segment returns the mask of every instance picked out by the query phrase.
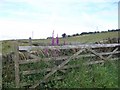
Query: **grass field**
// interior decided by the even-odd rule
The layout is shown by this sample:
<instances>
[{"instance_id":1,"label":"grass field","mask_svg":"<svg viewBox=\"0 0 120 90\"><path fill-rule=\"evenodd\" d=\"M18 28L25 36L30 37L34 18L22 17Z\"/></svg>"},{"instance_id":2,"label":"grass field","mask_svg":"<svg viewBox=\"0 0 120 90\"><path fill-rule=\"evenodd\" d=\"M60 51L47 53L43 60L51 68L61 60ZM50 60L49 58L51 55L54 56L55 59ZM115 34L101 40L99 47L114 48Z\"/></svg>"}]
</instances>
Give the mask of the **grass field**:
<instances>
[{"instance_id":1,"label":"grass field","mask_svg":"<svg viewBox=\"0 0 120 90\"><path fill-rule=\"evenodd\" d=\"M73 68L69 70L67 70L65 74L63 73L57 72L48 79L53 79L58 76L64 76L64 79L59 81L51 81L43 85L41 85L38 87L39 89L42 88L118 88L118 63L117 61L113 61L107 62L104 64L98 64L86 66L82 64L86 62L91 59L82 58L80 58L73 61L72 59L68 64L69 65L74 65L79 64L80 66L81 67L77 69ZM15 87L14 74L14 64L11 65L10 66L8 62L6 65L8 66L4 67L3 74L3 87L6 88L13 88ZM45 72L42 72L38 74L28 75L22 76L22 73L21 76L21 80L22 84L26 82L27 83L34 83L36 79L37 80L42 80L44 73ZM46 63L42 62L37 63L31 64L21 65L20 70L20 71L24 70L41 69L45 69L45 67L48 67ZM93 60L92 57L91 60Z\"/></svg>"},{"instance_id":2,"label":"grass field","mask_svg":"<svg viewBox=\"0 0 120 90\"><path fill-rule=\"evenodd\" d=\"M40 87L49 88L94 88L98 87L103 88L117 88L118 86L118 63L116 62L108 62L104 64L100 64L89 66L83 66L82 64L83 62L89 60L85 58L83 59L81 58L76 61L79 61L75 63L80 64L81 67L78 69L73 69L66 74L65 75L65 79L61 81L56 81L50 82L43 86ZM107 33L103 33L91 34L74 37L69 37L65 38L66 43L92 43L104 40L105 39L111 38L115 38L118 37L118 32L105 32ZM11 88L15 87L14 78L14 63L11 64L11 65L7 62L3 62L3 67L3 87L7 88ZM2 53L4 54L12 52L13 50L12 48L14 44L14 40L4 40L6 41L2 41ZM44 63L43 65L40 61L40 63L27 65L23 65L20 70L22 69L39 68L41 64L43 67ZM30 76L22 77L24 82L25 79L26 83L27 83L32 81L32 80L40 78L39 74L36 74L36 76ZM51 39L35 39L31 42L36 43L40 43L49 44L51 43ZM29 45L28 40L17 40L19 45ZM64 39L60 38L60 43L63 43L64 41ZM59 74L57 72L54 76L53 74L53 78ZM72 62L68 63L71 64L75 64ZM4 66L4 64L5 63L6 63L6 66ZM70 52L65 52L68 53ZM27 81L28 79L28 82Z\"/></svg>"},{"instance_id":3,"label":"grass field","mask_svg":"<svg viewBox=\"0 0 120 90\"><path fill-rule=\"evenodd\" d=\"M91 43L103 40L104 39L116 37L118 37L118 32L106 32L108 33L103 33L91 34L80 36L74 37L70 37L65 40L69 43L72 42L88 43Z\"/></svg>"},{"instance_id":4,"label":"grass field","mask_svg":"<svg viewBox=\"0 0 120 90\"><path fill-rule=\"evenodd\" d=\"M69 45L69 43L92 43L106 39L110 38L114 38L118 37L118 32L108 32L104 33L99 33L93 34L83 35L74 37L70 37L64 38L66 39L60 38L59 39L59 43L62 44L64 43L64 39ZM13 43L14 40L4 40L6 41L1 41L2 43L2 50L3 52L1 53L5 54L8 53L12 51L12 48L14 44ZM45 44L46 45L51 44L51 39L34 39L33 38L32 43L38 43ZM24 41L22 38L21 40L17 40L19 45L29 45L29 42L28 44L29 40L28 39L24 39Z\"/></svg>"},{"instance_id":5,"label":"grass field","mask_svg":"<svg viewBox=\"0 0 120 90\"><path fill-rule=\"evenodd\" d=\"M66 78L62 81L60 81L54 82L54 86L52 87L57 88L118 88L118 69L117 65L118 66L117 62L112 62L112 64L109 62L106 63L101 65L100 64L89 66L85 66L81 65L80 61L79 64L82 66L78 69L74 69L66 75Z\"/></svg>"},{"instance_id":6,"label":"grass field","mask_svg":"<svg viewBox=\"0 0 120 90\"><path fill-rule=\"evenodd\" d=\"M102 33L90 34L78 36L72 37L68 37L64 39L62 38L59 39L61 44L62 43L63 43L65 39L66 43L70 43L74 42L72 43L76 42L79 43L77 42L82 43L92 43L98 41L99 41L110 38L118 37L118 32L105 32L107 33ZM44 39L42 40L33 40L33 42L37 42L46 43L51 43L51 39Z\"/></svg>"}]
</instances>

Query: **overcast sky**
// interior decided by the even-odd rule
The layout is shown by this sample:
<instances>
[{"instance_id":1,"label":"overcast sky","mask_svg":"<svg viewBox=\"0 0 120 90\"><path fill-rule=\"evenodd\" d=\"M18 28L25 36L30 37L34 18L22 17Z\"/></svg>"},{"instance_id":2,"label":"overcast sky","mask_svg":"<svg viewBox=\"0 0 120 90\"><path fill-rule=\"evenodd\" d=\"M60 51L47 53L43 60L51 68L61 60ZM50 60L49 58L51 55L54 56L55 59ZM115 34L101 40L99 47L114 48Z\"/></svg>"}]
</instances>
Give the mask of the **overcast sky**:
<instances>
[{"instance_id":1,"label":"overcast sky","mask_svg":"<svg viewBox=\"0 0 120 90\"><path fill-rule=\"evenodd\" d=\"M70 34L80 33L84 31L86 32L93 31L104 31L110 29L117 29L118 27L118 1L120 0L0 0L0 40L11 39L27 39L30 37L32 37L32 31L34 40L36 37L37 39L41 38L45 38L51 36L52 36L52 32L54 29L55 35L56 38L58 32L58 36L60 36L62 35L60 34L66 33L67 35Z\"/></svg>"}]
</instances>

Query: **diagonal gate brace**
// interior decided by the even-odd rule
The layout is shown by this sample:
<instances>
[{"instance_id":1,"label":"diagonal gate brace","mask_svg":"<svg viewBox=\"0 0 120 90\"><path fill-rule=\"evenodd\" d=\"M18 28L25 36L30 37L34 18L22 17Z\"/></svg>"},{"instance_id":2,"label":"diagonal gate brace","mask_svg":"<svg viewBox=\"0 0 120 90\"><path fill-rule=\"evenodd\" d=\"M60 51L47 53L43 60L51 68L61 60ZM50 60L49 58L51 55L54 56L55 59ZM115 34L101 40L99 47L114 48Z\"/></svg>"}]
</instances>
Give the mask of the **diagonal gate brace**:
<instances>
[{"instance_id":1,"label":"diagonal gate brace","mask_svg":"<svg viewBox=\"0 0 120 90\"><path fill-rule=\"evenodd\" d=\"M38 82L34 85L29 88L35 88L40 84L43 82L44 82L52 75L64 66L72 59L74 58L84 51L85 51L85 49L81 49L83 50L80 50L74 54L68 59L64 61L62 61L64 62L59 65L53 68L51 72L50 72L46 75L45 76L42 81Z\"/></svg>"},{"instance_id":2,"label":"diagonal gate brace","mask_svg":"<svg viewBox=\"0 0 120 90\"><path fill-rule=\"evenodd\" d=\"M117 48L115 49L114 49L112 53L106 58L109 59L110 59L114 53L119 49Z\"/></svg>"},{"instance_id":3,"label":"diagonal gate brace","mask_svg":"<svg viewBox=\"0 0 120 90\"><path fill-rule=\"evenodd\" d=\"M95 55L99 57L103 60L106 60L102 55L89 48L86 48L87 50L91 52Z\"/></svg>"}]
</instances>

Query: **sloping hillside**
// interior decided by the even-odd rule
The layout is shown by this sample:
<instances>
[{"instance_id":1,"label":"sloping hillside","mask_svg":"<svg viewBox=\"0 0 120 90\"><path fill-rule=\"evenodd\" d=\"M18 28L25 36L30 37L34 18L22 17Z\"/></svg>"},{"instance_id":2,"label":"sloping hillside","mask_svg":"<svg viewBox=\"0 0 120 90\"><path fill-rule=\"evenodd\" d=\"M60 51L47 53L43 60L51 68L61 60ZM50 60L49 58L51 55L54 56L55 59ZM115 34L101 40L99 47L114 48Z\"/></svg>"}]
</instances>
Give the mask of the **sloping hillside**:
<instances>
[{"instance_id":1,"label":"sloping hillside","mask_svg":"<svg viewBox=\"0 0 120 90\"><path fill-rule=\"evenodd\" d=\"M64 38L59 38L59 44L63 44L64 43L64 39L66 44L79 43L93 43L97 42L110 38L118 38L118 32L107 32L105 33L101 33L91 34L83 35L72 37L67 37L63 39ZM13 43L11 43L15 40L6 40L5 41L1 41L2 43L2 49L3 53L2 51L3 55L4 53L8 53L12 51L12 49ZM51 39L33 39L32 42L33 44L44 45L50 45L51 43ZM24 39L20 39L20 40L16 40L17 41L18 41L19 45L29 45L29 40L27 39L22 40Z\"/></svg>"}]
</instances>

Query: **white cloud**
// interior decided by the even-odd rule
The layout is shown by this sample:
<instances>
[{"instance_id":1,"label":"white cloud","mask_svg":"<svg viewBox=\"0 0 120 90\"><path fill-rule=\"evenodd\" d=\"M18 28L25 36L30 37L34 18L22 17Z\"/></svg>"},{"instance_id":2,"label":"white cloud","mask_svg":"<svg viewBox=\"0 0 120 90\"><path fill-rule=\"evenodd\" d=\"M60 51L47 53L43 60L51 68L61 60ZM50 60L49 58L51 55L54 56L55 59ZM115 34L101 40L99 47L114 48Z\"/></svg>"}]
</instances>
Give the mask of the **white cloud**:
<instances>
[{"instance_id":1,"label":"white cloud","mask_svg":"<svg viewBox=\"0 0 120 90\"><path fill-rule=\"evenodd\" d=\"M55 30L55 35L59 34L59 36L64 33L69 34L80 33L84 31L88 32L91 31L95 31L97 26L100 31L102 30L115 29L117 28L117 22L115 22L116 18L117 15L115 14L117 10L111 6L105 4L101 6L101 4L99 7L97 12L91 12L92 10L89 11L88 9L92 7L88 6L87 8L86 3L93 2L97 3L93 8L98 5L99 2L113 2L113 1L113 0L5 0L7 2L18 3L20 2L25 3L30 5L30 8L34 9L29 11L26 10L20 11L16 9L17 10L9 10L9 8L4 11L7 12L7 13L13 15L13 17L3 17L5 18L0 17L0 39L23 38L30 38L28 37L32 36L32 31L34 31L34 38L45 38L51 36L53 29ZM100 9L107 6L111 9L108 10L108 9L102 11L98 10ZM109 17L113 17L113 19L109 18L111 19L104 18L108 16ZM76 7L76 3L80 3L80 7L79 5L77 6ZM75 3L74 7L70 5L74 3ZM117 1L119 0L114 0L114 1Z\"/></svg>"},{"instance_id":2,"label":"white cloud","mask_svg":"<svg viewBox=\"0 0 120 90\"><path fill-rule=\"evenodd\" d=\"M44 37L45 36L41 33L46 33L43 31L48 31L49 33L48 29L49 31L48 27L49 29L49 24L48 26L46 25L45 27L45 25L41 23L29 22L24 22L7 20L1 21L0 19L0 30L1 34L0 32L1 35L0 36L6 35L5 36L9 35L7 36L10 37L14 37L23 38L27 38L31 36L31 32L34 31L35 31L36 34L37 32L37 36L34 37L36 38ZM48 35L47 33L46 35Z\"/></svg>"},{"instance_id":3,"label":"white cloud","mask_svg":"<svg viewBox=\"0 0 120 90\"><path fill-rule=\"evenodd\" d=\"M42 5L44 3L48 4L51 3L88 3L92 2L96 3L105 2L103 3L108 2L119 2L119 0L113 0L115 1L111 0L18 0L20 1L16 0L6 0L6 1L19 2L24 2L34 5L38 5L38 4Z\"/></svg>"}]
</instances>

